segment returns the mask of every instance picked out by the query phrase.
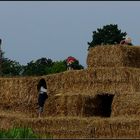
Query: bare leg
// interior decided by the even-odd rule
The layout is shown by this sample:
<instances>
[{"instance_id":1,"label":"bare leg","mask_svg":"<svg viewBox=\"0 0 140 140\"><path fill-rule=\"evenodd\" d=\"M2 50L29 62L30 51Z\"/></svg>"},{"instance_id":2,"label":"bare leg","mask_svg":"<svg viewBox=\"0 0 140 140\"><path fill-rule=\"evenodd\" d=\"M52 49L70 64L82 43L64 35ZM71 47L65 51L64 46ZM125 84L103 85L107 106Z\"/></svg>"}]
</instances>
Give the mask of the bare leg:
<instances>
[{"instance_id":1,"label":"bare leg","mask_svg":"<svg viewBox=\"0 0 140 140\"><path fill-rule=\"evenodd\" d=\"M42 115L41 115L43 111L43 107L39 107L39 117L38 115L39 119Z\"/></svg>"}]
</instances>

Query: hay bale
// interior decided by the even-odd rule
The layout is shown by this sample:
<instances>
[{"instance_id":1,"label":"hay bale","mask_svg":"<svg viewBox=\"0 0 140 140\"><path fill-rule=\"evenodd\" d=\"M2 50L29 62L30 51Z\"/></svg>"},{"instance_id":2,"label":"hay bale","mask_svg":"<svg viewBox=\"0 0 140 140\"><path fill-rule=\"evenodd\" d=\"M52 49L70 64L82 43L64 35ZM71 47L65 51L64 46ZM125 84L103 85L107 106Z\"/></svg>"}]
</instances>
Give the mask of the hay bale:
<instances>
[{"instance_id":1,"label":"hay bale","mask_svg":"<svg viewBox=\"0 0 140 140\"><path fill-rule=\"evenodd\" d=\"M124 117L104 118L92 117L88 118L78 117L50 117L38 119L39 118L26 118L22 117L20 118L15 115L16 116L11 116L4 114L6 115L0 115L1 120L1 124L0 129L7 129L15 126L22 127L27 127L32 128L35 133L40 134L49 134L55 138L139 138L140 136L140 121L139 117Z\"/></svg>"},{"instance_id":2,"label":"hay bale","mask_svg":"<svg viewBox=\"0 0 140 140\"><path fill-rule=\"evenodd\" d=\"M121 67L123 68L117 68L113 67L111 68L94 68L96 69L90 68L85 70L67 71L62 73L45 76L33 77L8 78L0 78L0 84L1 82L0 89L0 108L6 109L19 110L33 114L35 114L36 110L36 106L38 95L36 86L40 79L44 78L45 79L48 86L48 90L49 98L59 94L69 95L73 95L73 99L74 97L74 95L84 94L88 96L95 96L97 93L102 92L119 93L123 94L124 91L131 92L140 91L140 70L137 68L128 68ZM66 97L65 95L65 102L62 102L63 105L66 102L70 103L71 101L70 97ZM55 102L55 97L52 101L50 100L49 102ZM78 99L74 99L73 100L73 102L77 100L78 103ZM79 105L80 103L82 101L79 101ZM57 97L56 100L58 100Z\"/></svg>"},{"instance_id":3,"label":"hay bale","mask_svg":"<svg viewBox=\"0 0 140 140\"><path fill-rule=\"evenodd\" d=\"M112 97L110 101L110 97L115 96L112 94L108 93L97 93L97 95L93 96L94 95L78 94L80 95L76 94L71 95L61 94L62 95L52 97L49 99L48 100L45 106L44 116L77 116L88 117L95 116L108 117L111 115L111 111Z\"/></svg>"},{"instance_id":4,"label":"hay bale","mask_svg":"<svg viewBox=\"0 0 140 140\"><path fill-rule=\"evenodd\" d=\"M119 94L115 96L114 97L114 98L112 106L112 117L121 116L139 116L140 114L140 92L131 93L127 92L122 93L124 94Z\"/></svg>"},{"instance_id":5,"label":"hay bale","mask_svg":"<svg viewBox=\"0 0 140 140\"><path fill-rule=\"evenodd\" d=\"M82 106L82 99L81 95L65 95L63 94L59 96L54 96L50 97L46 103L45 108L45 112L44 110L45 116L81 116Z\"/></svg>"},{"instance_id":6,"label":"hay bale","mask_svg":"<svg viewBox=\"0 0 140 140\"><path fill-rule=\"evenodd\" d=\"M35 104L37 101L37 96L38 96L36 88L37 82L36 78L28 77L22 77L20 78L1 78L2 83L0 87L0 93L1 97L0 100L0 108L5 110L12 110L16 111L20 110L20 111L25 113L28 112L29 114L29 112L33 113L32 112L33 107L35 112Z\"/></svg>"},{"instance_id":7,"label":"hay bale","mask_svg":"<svg viewBox=\"0 0 140 140\"><path fill-rule=\"evenodd\" d=\"M103 46L97 46L89 49L88 55L87 58L87 62L88 68L92 67L96 68L97 67L135 67L140 68L140 47L133 46L115 45L105 45Z\"/></svg>"},{"instance_id":8,"label":"hay bale","mask_svg":"<svg viewBox=\"0 0 140 140\"><path fill-rule=\"evenodd\" d=\"M140 81L140 70L137 68L122 67L116 68L115 67L107 68L103 67L105 68L91 68L84 70L67 72L55 75L51 75L47 77L46 76L46 80L49 85L49 90L52 96L53 95L60 93L64 93L71 92L78 93L82 91L83 92L89 93L94 93L98 91L104 91L111 92L118 91L122 92L126 90L127 91L132 92L136 90L137 87L137 91L140 89L138 89Z\"/></svg>"},{"instance_id":9,"label":"hay bale","mask_svg":"<svg viewBox=\"0 0 140 140\"><path fill-rule=\"evenodd\" d=\"M115 94L119 93L122 94L126 92L124 91L135 94L136 92L140 92L140 70L139 68L121 67L116 68L114 67L103 67L101 68L89 68L85 70L79 70L67 71L62 73L49 75L45 76L31 77L9 78L0 78L0 108L3 109L14 110L14 111L18 110L25 113L35 116L37 112L36 108L37 106L37 100L38 96L37 89L37 83L38 83L40 79L44 78L45 79L48 86L48 90L49 98L47 102L52 105L47 107L55 111L57 106L58 110L65 110L62 114L75 115L77 113L72 111L72 108L75 109L72 105L71 107L70 104L75 104L75 103L79 104L78 106L83 103L85 99L83 98L88 98L88 96L94 96L98 93L102 92L106 92ZM61 95L62 93L61 99L57 97L54 96L59 94ZM57 102L56 105L53 106L53 102ZM68 107L63 108L65 103ZM70 112L68 113L67 110L71 110L71 114ZM62 104L57 105L58 102ZM81 93L81 97L77 98L80 95ZM59 113L57 114L61 114L59 111ZM80 114L79 112L78 115Z\"/></svg>"}]
</instances>

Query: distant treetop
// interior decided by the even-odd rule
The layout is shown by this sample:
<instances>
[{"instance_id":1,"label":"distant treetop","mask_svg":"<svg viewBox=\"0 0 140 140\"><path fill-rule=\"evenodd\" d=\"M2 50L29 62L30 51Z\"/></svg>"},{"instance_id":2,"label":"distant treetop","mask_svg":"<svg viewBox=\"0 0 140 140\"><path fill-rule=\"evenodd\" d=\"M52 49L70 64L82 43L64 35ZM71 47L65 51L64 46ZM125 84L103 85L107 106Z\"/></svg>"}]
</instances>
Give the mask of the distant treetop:
<instances>
[{"instance_id":1,"label":"distant treetop","mask_svg":"<svg viewBox=\"0 0 140 140\"><path fill-rule=\"evenodd\" d=\"M118 25L116 24L111 24L109 25L103 26L103 28L97 28L97 31L93 31L93 37L92 35L93 40L90 42L88 42L89 48L92 47L96 46L97 45L105 45L116 44L120 44L121 40L124 40L126 35L128 34L126 32L122 32L122 31L118 29Z\"/></svg>"}]
</instances>

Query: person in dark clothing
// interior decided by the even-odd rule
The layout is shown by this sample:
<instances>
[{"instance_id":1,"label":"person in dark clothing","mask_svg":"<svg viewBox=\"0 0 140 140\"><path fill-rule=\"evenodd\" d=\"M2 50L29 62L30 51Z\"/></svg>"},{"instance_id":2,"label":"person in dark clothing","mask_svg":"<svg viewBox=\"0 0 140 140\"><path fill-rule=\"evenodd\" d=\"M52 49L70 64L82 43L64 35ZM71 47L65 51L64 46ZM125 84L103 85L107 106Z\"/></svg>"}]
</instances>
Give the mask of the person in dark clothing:
<instances>
[{"instance_id":1,"label":"person in dark clothing","mask_svg":"<svg viewBox=\"0 0 140 140\"><path fill-rule=\"evenodd\" d=\"M38 109L39 113L39 117L40 117L43 111L44 106L45 102L48 97L47 91L47 87L46 83L44 79L41 79L38 84L37 86L38 94L39 92L38 99L39 111Z\"/></svg>"}]
</instances>

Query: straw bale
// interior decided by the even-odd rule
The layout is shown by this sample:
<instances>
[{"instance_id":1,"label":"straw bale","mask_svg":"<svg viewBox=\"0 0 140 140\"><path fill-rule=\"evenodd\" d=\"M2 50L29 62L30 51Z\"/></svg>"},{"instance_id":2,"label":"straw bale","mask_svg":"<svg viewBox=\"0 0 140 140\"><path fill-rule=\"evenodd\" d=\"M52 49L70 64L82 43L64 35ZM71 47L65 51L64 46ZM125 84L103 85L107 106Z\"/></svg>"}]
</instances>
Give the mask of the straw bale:
<instances>
[{"instance_id":1,"label":"straw bale","mask_svg":"<svg viewBox=\"0 0 140 140\"><path fill-rule=\"evenodd\" d=\"M54 138L116 138L126 138L131 137L133 138L140 137L140 123L139 118L140 110L139 106L140 94L140 48L132 46L99 46L94 48L90 48L87 59L88 68L83 70L78 70L66 71L61 73L34 77L22 77L0 78L0 117L1 121L0 125L0 129L7 129L15 125L32 127L35 132L42 134L49 133L54 136ZM38 81L43 78L44 78L47 84L49 97L45 103L44 116L41 120L37 118L37 97L38 99L37 87ZM106 104L105 100L109 101L108 112L103 111ZM108 118L104 118L107 113Z\"/></svg>"},{"instance_id":2,"label":"straw bale","mask_svg":"<svg viewBox=\"0 0 140 140\"><path fill-rule=\"evenodd\" d=\"M62 73L49 75L47 76L30 77L10 78L0 78L0 108L5 109L17 111L16 110L23 112L28 113L34 116L36 116L37 99L38 95L37 90L37 84L41 78L45 79L48 86L48 90L49 98L47 101L48 104L52 104L51 107L47 106L45 107L48 108L55 108L52 103L54 102L58 102L58 101L62 104L57 106L59 106L59 107L63 104L70 104L67 106L71 108L73 107L69 105L73 102L72 101L76 103L81 104L83 97L78 99L77 96L75 99L74 95L80 96L78 95L80 94L90 96L95 96L97 93L104 92L115 94L119 94L117 93L123 94L125 90L126 91L135 94L135 92L139 92L140 90L140 70L137 68L130 68L126 67L118 68L113 67L111 68L94 68L96 69L91 68L84 70L79 70L67 71ZM73 95L73 97L71 96L66 96L60 98L54 96L59 94L66 95ZM70 108L59 108L59 110L64 110L68 110ZM70 115L75 114L71 111Z\"/></svg>"},{"instance_id":3,"label":"straw bale","mask_svg":"<svg viewBox=\"0 0 140 140\"><path fill-rule=\"evenodd\" d=\"M138 138L140 134L139 119L121 118L120 117L116 119L109 119L100 121L100 123L96 124L93 122L90 127L92 131L91 130L92 134L94 131L94 133L93 137L91 133L91 137L100 138Z\"/></svg>"},{"instance_id":4,"label":"straw bale","mask_svg":"<svg viewBox=\"0 0 140 140\"><path fill-rule=\"evenodd\" d=\"M4 123L1 123L0 129L7 129L13 126L28 127L32 128L35 133L42 134L49 134L55 138L139 138L140 136L140 120L138 116L137 118L131 117L124 117L104 118L92 117L88 118L74 117L51 117L36 119L38 118L20 118L15 116L11 117L5 114L6 115L1 116L0 114L1 122L6 122L8 118L8 122L6 126Z\"/></svg>"},{"instance_id":5,"label":"straw bale","mask_svg":"<svg viewBox=\"0 0 140 140\"><path fill-rule=\"evenodd\" d=\"M92 90L92 92L100 90L107 90L112 91L117 90L124 91L122 90L131 91L129 92L135 91L136 85L137 83L139 86L140 80L140 70L136 68L135 69L131 68L117 68L113 67L111 68L103 68L89 69L77 71L73 71L61 73L61 75L51 75L47 77L47 82L49 85L49 90L51 94L65 93L68 92L78 92L80 91L85 92L83 91L88 92ZM54 83L52 84L49 83Z\"/></svg>"},{"instance_id":6,"label":"straw bale","mask_svg":"<svg viewBox=\"0 0 140 140\"><path fill-rule=\"evenodd\" d=\"M82 111L81 113L82 109L82 96L80 95L63 95L63 94L59 96L50 97L49 101L46 103L45 112L45 116L77 116L81 115Z\"/></svg>"},{"instance_id":7,"label":"straw bale","mask_svg":"<svg viewBox=\"0 0 140 140\"><path fill-rule=\"evenodd\" d=\"M119 94L116 96L114 98L112 106L112 117L119 116L126 116L130 115L129 116L133 115L138 116L140 115L140 92L131 93L127 92L123 93L125 94Z\"/></svg>"},{"instance_id":8,"label":"straw bale","mask_svg":"<svg viewBox=\"0 0 140 140\"><path fill-rule=\"evenodd\" d=\"M1 96L0 101L0 108L11 110L20 110L26 112L30 112L33 110L31 109L36 107L35 104L37 101L37 89L36 91L37 80L32 78L1 78L2 83L0 87L0 92Z\"/></svg>"},{"instance_id":9,"label":"straw bale","mask_svg":"<svg viewBox=\"0 0 140 140\"><path fill-rule=\"evenodd\" d=\"M87 58L87 63L88 67L120 67L135 67L140 68L140 47L136 46L132 46L116 45L106 45L102 46L97 46L89 49L88 55Z\"/></svg>"},{"instance_id":10,"label":"straw bale","mask_svg":"<svg viewBox=\"0 0 140 140\"><path fill-rule=\"evenodd\" d=\"M44 116L80 116L84 117L95 116L100 116L104 117L105 116L109 116L111 111L111 104L112 102L110 100L111 95L114 96L113 94L107 93L98 93L98 94L93 96L93 95L80 94L76 94L70 95L62 94L58 96L54 96L49 98L45 106ZM107 103L108 105L105 104L105 99L106 100L107 98L109 103ZM103 100L101 95L105 96L104 97L104 102ZM105 98L106 95L106 99ZM110 102L110 106L109 104ZM106 113L105 111L106 109Z\"/></svg>"}]
</instances>

